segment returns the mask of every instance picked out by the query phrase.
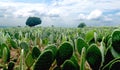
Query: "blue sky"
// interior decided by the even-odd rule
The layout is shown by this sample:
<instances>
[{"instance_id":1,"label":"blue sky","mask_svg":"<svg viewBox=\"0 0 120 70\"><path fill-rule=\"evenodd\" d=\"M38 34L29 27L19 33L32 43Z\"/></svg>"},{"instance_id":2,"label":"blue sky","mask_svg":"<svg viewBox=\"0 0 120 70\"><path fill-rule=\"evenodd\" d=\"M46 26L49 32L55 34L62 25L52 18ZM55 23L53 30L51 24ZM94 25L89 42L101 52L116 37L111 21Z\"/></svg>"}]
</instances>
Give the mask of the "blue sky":
<instances>
[{"instance_id":1,"label":"blue sky","mask_svg":"<svg viewBox=\"0 0 120 70\"><path fill-rule=\"evenodd\" d=\"M0 26L16 26L20 25L21 26L25 26L26 19L30 16L34 16L39 17L42 19L42 23L41 26L51 26L51 25L63 27L77 27L77 26L80 22L84 22L89 26L116 26L120 25L120 9L119 4L120 6L120 0L0 0Z\"/></svg>"}]
</instances>

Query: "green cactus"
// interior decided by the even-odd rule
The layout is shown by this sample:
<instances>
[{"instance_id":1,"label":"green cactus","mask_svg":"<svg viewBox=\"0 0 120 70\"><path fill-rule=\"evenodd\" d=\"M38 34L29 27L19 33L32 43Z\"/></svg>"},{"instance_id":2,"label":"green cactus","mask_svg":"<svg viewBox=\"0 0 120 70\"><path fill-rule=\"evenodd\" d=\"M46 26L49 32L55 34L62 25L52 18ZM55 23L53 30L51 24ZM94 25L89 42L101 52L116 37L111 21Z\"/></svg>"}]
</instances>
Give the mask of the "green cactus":
<instances>
[{"instance_id":1,"label":"green cactus","mask_svg":"<svg viewBox=\"0 0 120 70\"><path fill-rule=\"evenodd\" d=\"M17 40L21 37L18 36L20 36L18 32L14 34L14 36Z\"/></svg>"},{"instance_id":2,"label":"green cactus","mask_svg":"<svg viewBox=\"0 0 120 70\"><path fill-rule=\"evenodd\" d=\"M66 59L70 59L70 57L71 57L73 53L73 49L72 45L68 42L64 42L63 45L62 43L57 52L56 58L57 62L58 67L59 66L64 63L64 62Z\"/></svg>"},{"instance_id":3,"label":"green cactus","mask_svg":"<svg viewBox=\"0 0 120 70\"><path fill-rule=\"evenodd\" d=\"M92 30L88 32L87 31L85 38L86 42L90 44L92 40L93 42L94 39L94 32L96 31Z\"/></svg>"},{"instance_id":4,"label":"green cactus","mask_svg":"<svg viewBox=\"0 0 120 70\"><path fill-rule=\"evenodd\" d=\"M20 59L20 65L19 70L25 70L24 65L25 64L24 61L24 57L25 59L24 54L24 49L21 50Z\"/></svg>"},{"instance_id":5,"label":"green cactus","mask_svg":"<svg viewBox=\"0 0 120 70\"><path fill-rule=\"evenodd\" d=\"M47 45L49 41L48 38L44 38L43 40L42 38L42 44Z\"/></svg>"},{"instance_id":6,"label":"green cactus","mask_svg":"<svg viewBox=\"0 0 120 70\"><path fill-rule=\"evenodd\" d=\"M38 47L33 47L32 51L32 55L33 59L37 59L41 53L41 52Z\"/></svg>"},{"instance_id":7,"label":"green cactus","mask_svg":"<svg viewBox=\"0 0 120 70\"><path fill-rule=\"evenodd\" d=\"M80 65L79 67L77 56L73 55L70 59L75 65L77 70L80 70Z\"/></svg>"},{"instance_id":8,"label":"green cactus","mask_svg":"<svg viewBox=\"0 0 120 70\"><path fill-rule=\"evenodd\" d=\"M52 51L50 50L45 50L45 51L41 53L36 62L34 66L33 70L49 70L50 67L53 61L54 55Z\"/></svg>"},{"instance_id":9,"label":"green cactus","mask_svg":"<svg viewBox=\"0 0 120 70\"><path fill-rule=\"evenodd\" d=\"M120 60L116 60L118 61L113 62L110 67L109 70L116 70L120 69Z\"/></svg>"},{"instance_id":10,"label":"green cactus","mask_svg":"<svg viewBox=\"0 0 120 70\"><path fill-rule=\"evenodd\" d=\"M0 59L2 56L2 50L3 48L0 43Z\"/></svg>"},{"instance_id":11,"label":"green cactus","mask_svg":"<svg viewBox=\"0 0 120 70\"><path fill-rule=\"evenodd\" d=\"M57 50L57 49L56 45L50 45L46 47L45 50L52 50L52 51L54 55L54 60L56 58Z\"/></svg>"},{"instance_id":12,"label":"green cactus","mask_svg":"<svg viewBox=\"0 0 120 70\"><path fill-rule=\"evenodd\" d=\"M113 50L112 48L113 52L114 52L116 53L112 55L115 57L120 57L120 30L115 30L114 32L113 30L112 37L112 44Z\"/></svg>"},{"instance_id":13,"label":"green cactus","mask_svg":"<svg viewBox=\"0 0 120 70\"><path fill-rule=\"evenodd\" d=\"M17 41L11 40L10 39L11 46L15 49L19 48L18 47L17 43L15 42Z\"/></svg>"},{"instance_id":14,"label":"green cactus","mask_svg":"<svg viewBox=\"0 0 120 70\"><path fill-rule=\"evenodd\" d=\"M101 41L99 49L100 49L102 56L102 62L101 66L102 66L104 62L104 58L106 57L104 57L106 49L105 44L103 41L104 39L104 36L102 40L102 41Z\"/></svg>"},{"instance_id":15,"label":"green cactus","mask_svg":"<svg viewBox=\"0 0 120 70\"><path fill-rule=\"evenodd\" d=\"M86 56L86 48L84 46L82 49L81 56L80 69L81 70L85 70L85 66Z\"/></svg>"},{"instance_id":16,"label":"green cactus","mask_svg":"<svg viewBox=\"0 0 120 70\"><path fill-rule=\"evenodd\" d=\"M29 48L27 43L25 42L21 42L20 45L21 49L24 49L25 56L29 51Z\"/></svg>"},{"instance_id":17,"label":"green cactus","mask_svg":"<svg viewBox=\"0 0 120 70\"><path fill-rule=\"evenodd\" d=\"M8 52L6 47L4 47L3 50L2 59L4 63L7 63L7 61L8 57L7 59Z\"/></svg>"},{"instance_id":18,"label":"green cactus","mask_svg":"<svg viewBox=\"0 0 120 70\"><path fill-rule=\"evenodd\" d=\"M82 49L84 46L87 50L88 46L87 44L82 38L78 38L77 41L77 49L80 55L81 55Z\"/></svg>"},{"instance_id":19,"label":"green cactus","mask_svg":"<svg viewBox=\"0 0 120 70\"><path fill-rule=\"evenodd\" d=\"M25 60L25 62L28 68L27 70L31 70L30 69L34 63L35 61L32 56L32 54L33 53L29 52Z\"/></svg>"},{"instance_id":20,"label":"green cactus","mask_svg":"<svg viewBox=\"0 0 120 70\"><path fill-rule=\"evenodd\" d=\"M8 70L14 70L15 63L14 62L10 62L8 65Z\"/></svg>"},{"instance_id":21,"label":"green cactus","mask_svg":"<svg viewBox=\"0 0 120 70\"><path fill-rule=\"evenodd\" d=\"M41 44L41 39L38 37L36 37L36 45L40 46Z\"/></svg>"},{"instance_id":22,"label":"green cactus","mask_svg":"<svg viewBox=\"0 0 120 70\"><path fill-rule=\"evenodd\" d=\"M110 70L110 69L112 65L113 64L117 61L120 61L120 57L118 58L116 58L110 61L108 61L110 62L106 64L102 69L103 70Z\"/></svg>"},{"instance_id":23,"label":"green cactus","mask_svg":"<svg viewBox=\"0 0 120 70\"><path fill-rule=\"evenodd\" d=\"M103 67L107 66L105 65L107 64L114 59L114 58L110 50L110 48L108 48L104 57ZM105 68L105 70L106 70L106 69Z\"/></svg>"},{"instance_id":24,"label":"green cactus","mask_svg":"<svg viewBox=\"0 0 120 70\"><path fill-rule=\"evenodd\" d=\"M111 34L107 34L109 35L106 35L104 40L105 46L106 48L109 47L110 43L111 45Z\"/></svg>"},{"instance_id":25,"label":"green cactus","mask_svg":"<svg viewBox=\"0 0 120 70\"><path fill-rule=\"evenodd\" d=\"M116 58L120 57L120 54L117 52L115 50L112 46L110 49L110 50L112 54L113 57Z\"/></svg>"},{"instance_id":26,"label":"green cactus","mask_svg":"<svg viewBox=\"0 0 120 70\"><path fill-rule=\"evenodd\" d=\"M102 59L102 55L100 49L94 44L93 44L87 49L86 58L87 60L90 65L90 67L94 70L99 70L99 69L101 65Z\"/></svg>"},{"instance_id":27,"label":"green cactus","mask_svg":"<svg viewBox=\"0 0 120 70\"><path fill-rule=\"evenodd\" d=\"M2 44L3 49L2 52L2 58L4 63L6 63L10 61L10 51L6 44Z\"/></svg>"},{"instance_id":28,"label":"green cactus","mask_svg":"<svg viewBox=\"0 0 120 70\"><path fill-rule=\"evenodd\" d=\"M33 42L35 39L35 37L31 31L30 33L30 38Z\"/></svg>"},{"instance_id":29,"label":"green cactus","mask_svg":"<svg viewBox=\"0 0 120 70\"><path fill-rule=\"evenodd\" d=\"M78 70L76 67L76 66L71 60L67 60L63 63L62 70Z\"/></svg>"}]
</instances>

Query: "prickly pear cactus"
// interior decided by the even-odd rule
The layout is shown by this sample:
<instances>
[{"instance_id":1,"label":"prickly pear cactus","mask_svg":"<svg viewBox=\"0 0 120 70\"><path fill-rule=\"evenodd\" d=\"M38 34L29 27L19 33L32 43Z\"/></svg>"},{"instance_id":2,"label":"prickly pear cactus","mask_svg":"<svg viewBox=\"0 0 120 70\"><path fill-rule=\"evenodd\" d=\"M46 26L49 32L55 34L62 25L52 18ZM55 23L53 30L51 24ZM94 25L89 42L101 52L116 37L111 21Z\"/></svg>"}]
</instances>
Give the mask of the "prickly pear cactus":
<instances>
[{"instance_id":1,"label":"prickly pear cactus","mask_svg":"<svg viewBox=\"0 0 120 70\"><path fill-rule=\"evenodd\" d=\"M56 45L50 45L46 47L45 50L52 50L53 54L54 54L54 58L56 58L57 50L57 49Z\"/></svg>"},{"instance_id":2,"label":"prickly pear cactus","mask_svg":"<svg viewBox=\"0 0 120 70\"><path fill-rule=\"evenodd\" d=\"M69 59L75 64L77 70L80 70L80 67L78 63L78 58L77 60L78 57L74 55Z\"/></svg>"},{"instance_id":3,"label":"prickly pear cactus","mask_svg":"<svg viewBox=\"0 0 120 70\"><path fill-rule=\"evenodd\" d=\"M2 58L3 50L4 46L3 48L1 44L0 45L0 58Z\"/></svg>"},{"instance_id":4,"label":"prickly pear cactus","mask_svg":"<svg viewBox=\"0 0 120 70\"><path fill-rule=\"evenodd\" d=\"M102 70L116 70L115 68L119 68L120 57L119 58L116 58L112 60L107 64L102 67ZM118 62L116 63L116 62ZM117 65L116 65L117 64Z\"/></svg>"},{"instance_id":5,"label":"prickly pear cactus","mask_svg":"<svg viewBox=\"0 0 120 70\"><path fill-rule=\"evenodd\" d=\"M80 55L82 51L82 49L84 46L87 50L88 46L87 44L82 38L78 38L77 41L77 49Z\"/></svg>"},{"instance_id":6,"label":"prickly pear cactus","mask_svg":"<svg viewBox=\"0 0 120 70\"><path fill-rule=\"evenodd\" d=\"M85 38L86 42L89 44L91 44L91 42L94 42L94 32L96 31L92 30L88 32L87 31Z\"/></svg>"},{"instance_id":7,"label":"prickly pear cactus","mask_svg":"<svg viewBox=\"0 0 120 70\"><path fill-rule=\"evenodd\" d=\"M14 62L10 62L8 65L8 70L14 70L15 63Z\"/></svg>"},{"instance_id":8,"label":"prickly pear cactus","mask_svg":"<svg viewBox=\"0 0 120 70\"><path fill-rule=\"evenodd\" d=\"M27 43L25 42L21 42L20 45L21 49L24 49L25 56L29 51L29 48Z\"/></svg>"},{"instance_id":9,"label":"prickly pear cactus","mask_svg":"<svg viewBox=\"0 0 120 70\"><path fill-rule=\"evenodd\" d=\"M104 66L114 59L114 58L112 54L110 48L112 47L108 47L107 51L106 49L106 55L105 53L103 65Z\"/></svg>"},{"instance_id":10,"label":"prickly pear cactus","mask_svg":"<svg viewBox=\"0 0 120 70\"><path fill-rule=\"evenodd\" d=\"M79 70L75 67L77 66L70 60L66 60L63 64L62 70Z\"/></svg>"},{"instance_id":11,"label":"prickly pear cactus","mask_svg":"<svg viewBox=\"0 0 120 70\"><path fill-rule=\"evenodd\" d=\"M112 37L112 50L111 48L113 56L116 57L120 57L120 30L115 30L114 32L113 30Z\"/></svg>"},{"instance_id":12,"label":"prickly pear cactus","mask_svg":"<svg viewBox=\"0 0 120 70\"><path fill-rule=\"evenodd\" d=\"M11 54L8 53L8 51L6 47L3 48L3 52L2 59L3 57L3 62L6 63L9 61L7 60L11 58L7 57Z\"/></svg>"},{"instance_id":13,"label":"prickly pear cactus","mask_svg":"<svg viewBox=\"0 0 120 70\"><path fill-rule=\"evenodd\" d=\"M15 38L18 39L20 38L20 36L18 32L17 31L14 35Z\"/></svg>"},{"instance_id":14,"label":"prickly pear cactus","mask_svg":"<svg viewBox=\"0 0 120 70\"><path fill-rule=\"evenodd\" d=\"M90 65L90 67L94 70L99 70L99 69L101 65L102 59L102 55L100 49L94 44L93 44L87 49L86 58L87 60Z\"/></svg>"},{"instance_id":15,"label":"prickly pear cactus","mask_svg":"<svg viewBox=\"0 0 120 70\"><path fill-rule=\"evenodd\" d=\"M113 62L110 67L109 69L112 70L116 70L120 69L120 60Z\"/></svg>"},{"instance_id":16,"label":"prickly pear cactus","mask_svg":"<svg viewBox=\"0 0 120 70\"><path fill-rule=\"evenodd\" d=\"M57 59L57 65L59 66L64 63L65 60L70 59L70 57L71 57L73 53L73 49L72 45L68 42L64 42L63 45L62 43L57 52L56 61Z\"/></svg>"},{"instance_id":17,"label":"prickly pear cactus","mask_svg":"<svg viewBox=\"0 0 120 70\"><path fill-rule=\"evenodd\" d=\"M31 68L35 61L32 56L32 53L30 51L26 57L25 62L29 70Z\"/></svg>"},{"instance_id":18,"label":"prickly pear cactus","mask_svg":"<svg viewBox=\"0 0 120 70\"><path fill-rule=\"evenodd\" d=\"M25 64L24 61L25 56L24 58L24 49L21 49L20 60L20 65L19 69L22 70L26 69L24 67Z\"/></svg>"},{"instance_id":19,"label":"prickly pear cactus","mask_svg":"<svg viewBox=\"0 0 120 70\"><path fill-rule=\"evenodd\" d=\"M17 50L18 46L15 40L11 39L10 41L11 45L15 50L16 48Z\"/></svg>"},{"instance_id":20,"label":"prickly pear cactus","mask_svg":"<svg viewBox=\"0 0 120 70\"><path fill-rule=\"evenodd\" d=\"M85 66L86 56L86 48L84 46L82 49L81 56L80 62L81 60L80 65L80 70L85 70Z\"/></svg>"},{"instance_id":21,"label":"prickly pear cactus","mask_svg":"<svg viewBox=\"0 0 120 70\"><path fill-rule=\"evenodd\" d=\"M32 51L32 55L33 59L37 59L41 53L41 52L38 47L33 47Z\"/></svg>"},{"instance_id":22,"label":"prickly pear cactus","mask_svg":"<svg viewBox=\"0 0 120 70\"><path fill-rule=\"evenodd\" d=\"M33 70L49 70L50 67L52 63L54 56L53 52L50 50L45 50L47 51L43 51L38 58L34 66Z\"/></svg>"},{"instance_id":23,"label":"prickly pear cactus","mask_svg":"<svg viewBox=\"0 0 120 70\"><path fill-rule=\"evenodd\" d=\"M10 51L6 44L2 44L3 49L2 52L2 58L4 63L6 63L10 61Z\"/></svg>"}]
</instances>

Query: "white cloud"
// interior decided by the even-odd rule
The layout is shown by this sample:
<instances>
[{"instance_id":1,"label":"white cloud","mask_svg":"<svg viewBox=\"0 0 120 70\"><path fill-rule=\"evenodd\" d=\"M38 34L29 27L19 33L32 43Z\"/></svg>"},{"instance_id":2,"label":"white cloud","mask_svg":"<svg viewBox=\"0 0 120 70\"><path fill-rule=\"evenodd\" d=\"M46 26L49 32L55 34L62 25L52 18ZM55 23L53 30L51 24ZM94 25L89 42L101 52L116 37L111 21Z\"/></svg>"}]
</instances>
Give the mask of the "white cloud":
<instances>
[{"instance_id":1,"label":"white cloud","mask_svg":"<svg viewBox=\"0 0 120 70\"><path fill-rule=\"evenodd\" d=\"M79 14L78 19L82 20L86 19L86 15L83 14Z\"/></svg>"},{"instance_id":2,"label":"white cloud","mask_svg":"<svg viewBox=\"0 0 120 70\"><path fill-rule=\"evenodd\" d=\"M46 13L47 11L47 6L44 4L37 4L27 3L23 3L15 2L17 3L11 2L6 3L8 2L0 2L1 6L1 8L3 8L7 10L13 17L17 17L22 16L23 17L34 16L34 12L30 12L34 10L40 13L41 14L42 13Z\"/></svg>"},{"instance_id":3,"label":"white cloud","mask_svg":"<svg viewBox=\"0 0 120 70\"><path fill-rule=\"evenodd\" d=\"M88 20L100 18L102 15L102 11L100 10L93 10L87 17Z\"/></svg>"},{"instance_id":4,"label":"white cloud","mask_svg":"<svg viewBox=\"0 0 120 70\"><path fill-rule=\"evenodd\" d=\"M52 9L47 12L48 17L49 16L56 15L60 15L60 10L55 8Z\"/></svg>"}]
</instances>

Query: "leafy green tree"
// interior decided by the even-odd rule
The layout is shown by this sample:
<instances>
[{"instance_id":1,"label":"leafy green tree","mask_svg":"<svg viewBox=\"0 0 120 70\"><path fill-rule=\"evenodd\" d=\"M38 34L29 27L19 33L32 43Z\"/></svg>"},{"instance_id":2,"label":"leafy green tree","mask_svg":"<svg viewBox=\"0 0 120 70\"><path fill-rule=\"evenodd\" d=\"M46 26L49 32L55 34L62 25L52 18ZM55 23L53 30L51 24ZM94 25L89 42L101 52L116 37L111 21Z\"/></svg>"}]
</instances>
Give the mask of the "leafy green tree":
<instances>
[{"instance_id":1,"label":"leafy green tree","mask_svg":"<svg viewBox=\"0 0 120 70\"><path fill-rule=\"evenodd\" d=\"M82 28L86 26L87 25L83 22L79 24L78 27L78 28Z\"/></svg>"},{"instance_id":2,"label":"leafy green tree","mask_svg":"<svg viewBox=\"0 0 120 70\"><path fill-rule=\"evenodd\" d=\"M42 20L38 17L29 17L26 22L26 26L27 25L31 27L35 26L39 24L41 24Z\"/></svg>"}]
</instances>

